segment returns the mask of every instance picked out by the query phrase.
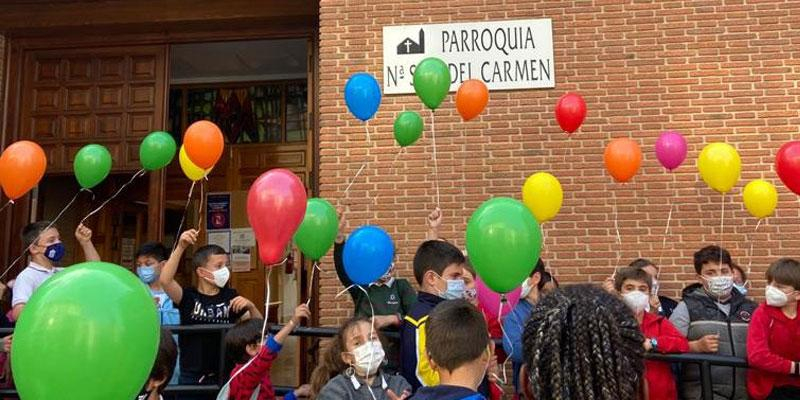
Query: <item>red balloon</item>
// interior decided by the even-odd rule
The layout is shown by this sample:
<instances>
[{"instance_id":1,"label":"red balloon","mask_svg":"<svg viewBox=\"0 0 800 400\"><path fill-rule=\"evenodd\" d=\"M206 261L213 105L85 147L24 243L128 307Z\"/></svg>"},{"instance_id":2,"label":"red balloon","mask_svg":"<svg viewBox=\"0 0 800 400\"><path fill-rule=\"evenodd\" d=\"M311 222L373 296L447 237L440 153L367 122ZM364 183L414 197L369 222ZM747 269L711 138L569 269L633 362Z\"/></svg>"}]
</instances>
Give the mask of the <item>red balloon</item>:
<instances>
[{"instance_id":1,"label":"red balloon","mask_svg":"<svg viewBox=\"0 0 800 400\"><path fill-rule=\"evenodd\" d=\"M573 133L581 126L586 116L587 111L584 99L578 93L567 93L560 98L555 109L555 116L562 130L568 133Z\"/></svg>"},{"instance_id":2,"label":"red balloon","mask_svg":"<svg viewBox=\"0 0 800 400\"><path fill-rule=\"evenodd\" d=\"M800 194L800 141L790 141L781 146L776 156L776 170L779 177L786 187L796 194Z\"/></svg>"},{"instance_id":3,"label":"red balloon","mask_svg":"<svg viewBox=\"0 0 800 400\"><path fill-rule=\"evenodd\" d=\"M283 260L287 246L301 223L305 215L307 200L306 190L300 179L291 171L284 169L272 169L262 174L250 187L247 200L247 209L248 219L256 238L259 256L262 262L268 266L274 265Z\"/></svg>"}]
</instances>

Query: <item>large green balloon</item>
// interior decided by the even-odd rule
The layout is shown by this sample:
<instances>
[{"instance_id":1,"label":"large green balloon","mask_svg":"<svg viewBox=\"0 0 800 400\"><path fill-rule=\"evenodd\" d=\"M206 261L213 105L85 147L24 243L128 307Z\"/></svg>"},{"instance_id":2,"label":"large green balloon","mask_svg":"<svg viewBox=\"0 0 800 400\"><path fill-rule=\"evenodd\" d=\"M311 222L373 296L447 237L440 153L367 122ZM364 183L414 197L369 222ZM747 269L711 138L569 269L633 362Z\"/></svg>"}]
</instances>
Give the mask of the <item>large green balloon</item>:
<instances>
[{"instance_id":1,"label":"large green balloon","mask_svg":"<svg viewBox=\"0 0 800 400\"><path fill-rule=\"evenodd\" d=\"M73 165L76 178L82 188L91 189L100 183L107 177L110 172L112 164L111 154L106 147L98 144L89 144L80 149L75 157Z\"/></svg>"},{"instance_id":2,"label":"large green balloon","mask_svg":"<svg viewBox=\"0 0 800 400\"><path fill-rule=\"evenodd\" d=\"M525 205L519 201L509 198L500 197L486 201L473 213L467 225L466 238L467 249L470 261L485 284L494 291L500 293L507 293L518 287L529 276L540 256L542 237L538 222Z\"/></svg>"},{"instance_id":3,"label":"large green balloon","mask_svg":"<svg viewBox=\"0 0 800 400\"><path fill-rule=\"evenodd\" d=\"M149 171L158 170L168 165L173 159L177 150L177 146L175 141L169 133L161 131L157 131L149 134L142 142L139 149L141 163L143 168Z\"/></svg>"},{"instance_id":4,"label":"large green balloon","mask_svg":"<svg viewBox=\"0 0 800 400\"><path fill-rule=\"evenodd\" d=\"M434 110L439 106L447 95L451 84L451 75L447 64L439 58L426 58L419 63L416 67L413 74L413 84L417 95L429 109Z\"/></svg>"},{"instance_id":5,"label":"large green balloon","mask_svg":"<svg viewBox=\"0 0 800 400\"><path fill-rule=\"evenodd\" d=\"M304 218L294 236L294 240L298 247L304 255L315 261L321 259L331 248L337 235L339 221L336 210L327 200L319 198L312 198L307 200L307 205Z\"/></svg>"},{"instance_id":6,"label":"large green balloon","mask_svg":"<svg viewBox=\"0 0 800 400\"><path fill-rule=\"evenodd\" d=\"M400 146L405 147L414 143L421 137L423 130L423 120L417 112L411 111L404 111L398 115L394 123L394 137Z\"/></svg>"},{"instance_id":7,"label":"large green balloon","mask_svg":"<svg viewBox=\"0 0 800 400\"><path fill-rule=\"evenodd\" d=\"M37 289L22 312L14 333L11 358L15 383L22 399L79 399L88 400L133 399L143 386L148 377L156 356L160 333L159 321L152 297L144 285L130 272L116 265L102 262L87 262L76 265L56 274Z\"/></svg>"}]
</instances>

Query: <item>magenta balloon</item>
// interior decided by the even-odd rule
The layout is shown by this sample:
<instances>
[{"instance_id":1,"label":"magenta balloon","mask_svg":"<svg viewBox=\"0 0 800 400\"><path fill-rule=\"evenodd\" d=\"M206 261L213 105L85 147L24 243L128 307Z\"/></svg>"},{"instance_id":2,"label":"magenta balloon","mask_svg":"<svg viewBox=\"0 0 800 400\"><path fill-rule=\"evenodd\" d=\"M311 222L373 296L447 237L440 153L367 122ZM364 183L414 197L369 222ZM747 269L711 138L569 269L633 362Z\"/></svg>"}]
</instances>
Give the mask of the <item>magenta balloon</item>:
<instances>
[{"instance_id":1,"label":"magenta balloon","mask_svg":"<svg viewBox=\"0 0 800 400\"><path fill-rule=\"evenodd\" d=\"M478 302L487 313L490 318L496 319L500 304L501 296L487 287L481 279L477 276L476 281L476 285ZM521 287L517 287L517 288L506 294L507 304L504 306L502 316L507 315L518 302L520 297Z\"/></svg>"},{"instance_id":2,"label":"magenta balloon","mask_svg":"<svg viewBox=\"0 0 800 400\"><path fill-rule=\"evenodd\" d=\"M655 145L655 150L657 158L664 167L670 171L674 170L682 164L687 155L687 143L684 137L678 131L668 131L661 134Z\"/></svg>"}]
</instances>

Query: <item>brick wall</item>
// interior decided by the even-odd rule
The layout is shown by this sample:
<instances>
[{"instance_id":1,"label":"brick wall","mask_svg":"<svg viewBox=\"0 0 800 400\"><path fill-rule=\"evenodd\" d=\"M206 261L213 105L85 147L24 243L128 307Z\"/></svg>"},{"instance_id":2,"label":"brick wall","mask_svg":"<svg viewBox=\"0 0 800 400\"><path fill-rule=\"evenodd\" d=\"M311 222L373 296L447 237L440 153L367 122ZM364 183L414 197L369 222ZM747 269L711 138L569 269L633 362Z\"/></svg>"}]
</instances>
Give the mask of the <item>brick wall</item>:
<instances>
[{"instance_id":1,"label":"brick wall","mask_svg":"<svg viewBox=\"0 0 800 400\"><path fill-rule=\"evenodd\" d=\"M743 159L742 180L726 197L723 244L745 268L750 262L750 243L754 243L752 270L757 294L763 293L763 272L770 261L782 256L800 256L799 200L779 183L773 166L776 149L800 130L800 2L790 0L768 1L571 1L491 0L431 1L320 0L320 194L335 204L350 203L349 230L365 223L377 223L389 231L399 249L401 274L413 280L410 270L414 250L424 237L425 216L435 206L430 132L393 163L398 151L392 136L393 118L404 109L424 111L414 95L386 96L376 118L369 123L375 147L368 148L363 124L348 115L343 98L343 85L350 74L366 70L382 81L382 26L390 25L552 17L557 79L556 89L492 92L487 110L479 119L464 124L457 115L451 95L435 115L441 198L445 219L443 235L463 248L466 221L479 204L493 196L519 196L526 176L538 171L549 171L559 178L565 191L564 206L555 221L545 225L546 241L543 255L562 282L598 282L611 274L615 266L643 255L662 264L663 293L674 296L694 277L691 256L700 246L720 241L721 196L706 187L696 172L695 161L705 142L726 141L737 147ZM614 184L603 168L602 154L606 142L613 137L633 137L642 145L645 160L639 174L627 185ZM756 221L745 212L740 193L747 180L766 177L780 188L778 212L753 234ZM666 128L683 131L690 144L688 161L673 174L663 172L652 151L657 136ZM554 105L561 94L577 90L586 98L589 114L582 128L570 138L561 132L553 116ZM322 325L339 324L353 308L347 297L333 298L340 288L328 259L321 283ZM342 193L366 156L370 164L346 197ZM676 204L664 251L662 245L670 204ZM614 220L615 197L622 245L617 247Z\"/></svg>"}]
</instances>

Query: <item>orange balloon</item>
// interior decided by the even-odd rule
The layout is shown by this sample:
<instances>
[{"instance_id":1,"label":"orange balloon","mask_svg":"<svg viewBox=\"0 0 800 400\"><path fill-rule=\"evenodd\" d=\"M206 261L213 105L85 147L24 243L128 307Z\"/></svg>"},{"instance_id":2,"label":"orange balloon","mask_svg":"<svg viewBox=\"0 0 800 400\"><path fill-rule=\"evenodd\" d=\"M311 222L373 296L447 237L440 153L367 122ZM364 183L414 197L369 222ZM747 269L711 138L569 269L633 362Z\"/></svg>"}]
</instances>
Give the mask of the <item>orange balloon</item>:
<instances>
[{"instance_id":1,"label":"orange balloon","mask_svg":"<svg viewBox=\"0 0 800 400\"><path fill-rule=\"evenodd\" d=\"M192 123L186 130L183 141L183 145L190 160L197 166L203 169L207 169L211 168L218 162L222 155L224 147L224 138L222 133L218 126L210 121L203 120Z\"/></svg>"},{"instance_id":2,"label":"orange balloon","mask_svg":"<svg viewBox=\"0 0 800 400\"><path fill-rule=\"evenodd\" d=\"M23 140L14 143L7 147L0 157L0 184L6 196L12 200L15 200L21 197L34 187L38 185L44 174L47 166L47 159L44 151L38 144L31 141Z\"/></svg>"},{"instance_id":3,"label":"orange balloon","mask_svg":"<svg viewBox=\"0 0 800 400\"><path fill-rule=\"evenodd\" d=\"M482 81L473 79L462 82L456 94L456 106L458 111L464 120L468 121L479 115L484 109L488 102L489 93L486 85Z\"/></svg>"},{"instance_id":4,"label":"orange balloon","mask_svg":"<svg viewBox=\"0 0 800 400\"><path fill-rule=\"evenodd\" d=\"M640 147L636 141L628 138L618 138L611 141L607 146L604 153L604 162L608 171L617 182L627 182L637 173L642 161L642 155Z\"/></svg>"}]
</instances>

